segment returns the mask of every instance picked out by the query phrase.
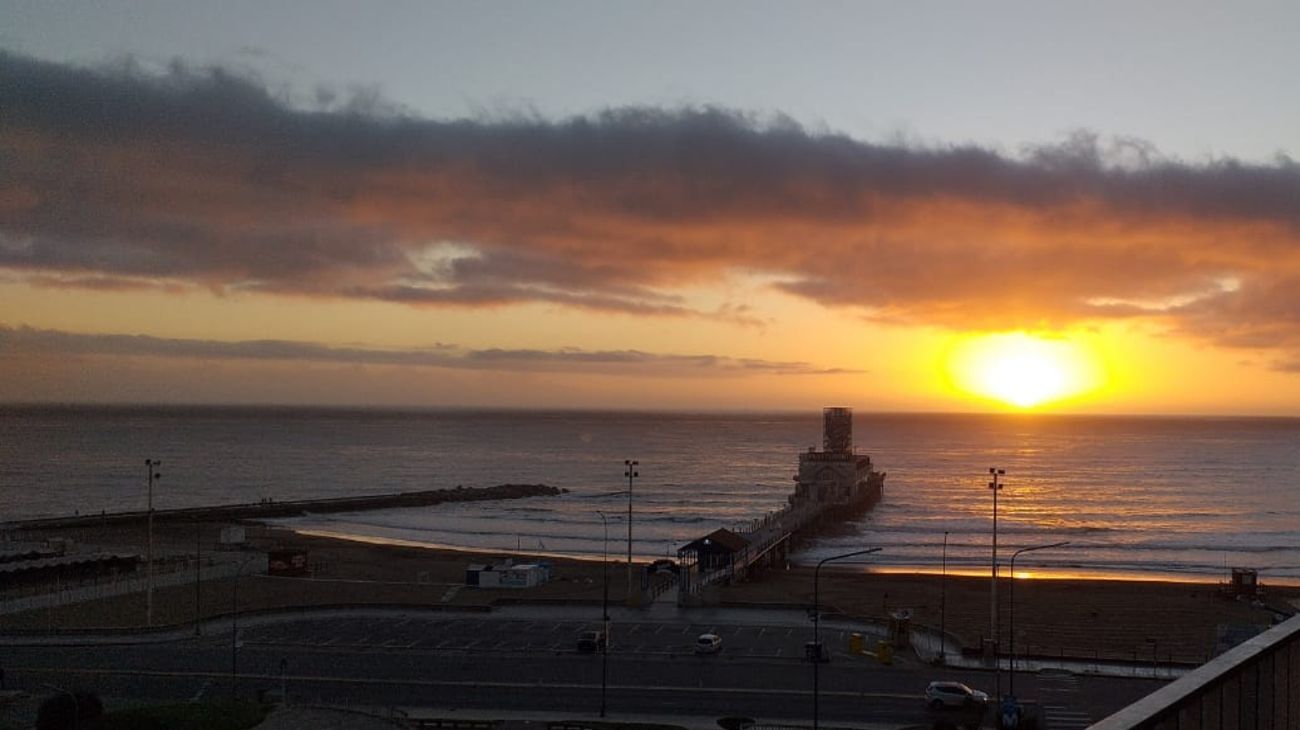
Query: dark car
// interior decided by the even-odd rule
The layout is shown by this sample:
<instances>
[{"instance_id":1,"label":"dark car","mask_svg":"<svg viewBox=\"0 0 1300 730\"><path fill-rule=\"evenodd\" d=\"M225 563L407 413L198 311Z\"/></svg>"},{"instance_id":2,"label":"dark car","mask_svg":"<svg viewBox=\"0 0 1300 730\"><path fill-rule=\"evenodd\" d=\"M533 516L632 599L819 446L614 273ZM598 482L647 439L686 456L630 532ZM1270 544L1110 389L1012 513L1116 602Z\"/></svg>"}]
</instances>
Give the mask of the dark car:
<instances>
[{"instance_id":1,"label":"dark car","mask_svg":"<svg viewBox=\"0 0 1300 730\"><path fill-rule=\"evenodd\" d=\"M582 633L579 637L577 643L577 651L581 653L594 653L598 651L604 651L606 647L606 638L604 632L600 631L588 631Z\"/></svg>"},{"instance_id":2,"label":"dark car","mask_svg":"<svg viewBox=\"0 0 1300 730\"><path fill-rule=\"evenodd\" d=\"M678 568L676 562L670 559L658 559L651 562L647 569L650 574L664 573L670 573L675 574Z\"/></svg>"}]
</instances>

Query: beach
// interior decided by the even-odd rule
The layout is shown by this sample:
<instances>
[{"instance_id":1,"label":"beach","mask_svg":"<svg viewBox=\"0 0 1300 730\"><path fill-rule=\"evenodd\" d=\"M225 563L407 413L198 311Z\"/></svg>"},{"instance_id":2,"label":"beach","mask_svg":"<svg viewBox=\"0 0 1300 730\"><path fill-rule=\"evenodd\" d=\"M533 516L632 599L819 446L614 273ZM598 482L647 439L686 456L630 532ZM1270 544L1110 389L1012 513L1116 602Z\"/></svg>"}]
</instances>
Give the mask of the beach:
<instances>
[{"instance_id":1,"label":"beach","mask_svg":"<svg viewBox=\"0 0 1300 730\"><path fill-rule=\"evenodd\" d=\"M1021 656L1066 657L1110 661L1196 664L1215 654L1219 626L1268 626L1276 614L1264 604L1293 611L1300 589L1270 586L1262 575L1263 599L1258 605L1221 596L1218 584L1116 580L1034 579L1002 580L999 587L1002 641L1009 637L1013 590L1016 651ZM538 557L552 563L552 581L531 589L490 589L465 587L465 570L471 564L512 559L517 563L531 562L530 556L387 545L305 535L274 527L248 526L246 546L239 553L255 556L268 549L305 550L312 573L310 579L246 575L239 580L237 608L242 612L307 606L376 605L483 611L500 602L601 604L606 566L599 561ZM988 577L877 573L827 567L821 573L819 599L823 612L869 622L882 622L901 609L909 609L912 626L941 627L966 650L974 653L991 630ZM144 625L144 595L135 594L5 616L2 624L7 629L130 628ZM812 568L773 569L743 582L717 588L707 596L712 604L741 607L808 607L813 603ZM157 588L155 595L155 625L182 625L194 621L196 596L202 616L228 615L235 607L230 578ZM194 545L196 526L165 524L155 528L158 549L176 554ZM626 594L626 565L611 556L608 571L610 600L620 603ZM97 537L105 541L139 545L144 534L137 526L116 528ZM196 527L210 557L221 525L209 524ZM240 558L227 552L217 556L224 560Z\"/></svg>"}]
</instances>

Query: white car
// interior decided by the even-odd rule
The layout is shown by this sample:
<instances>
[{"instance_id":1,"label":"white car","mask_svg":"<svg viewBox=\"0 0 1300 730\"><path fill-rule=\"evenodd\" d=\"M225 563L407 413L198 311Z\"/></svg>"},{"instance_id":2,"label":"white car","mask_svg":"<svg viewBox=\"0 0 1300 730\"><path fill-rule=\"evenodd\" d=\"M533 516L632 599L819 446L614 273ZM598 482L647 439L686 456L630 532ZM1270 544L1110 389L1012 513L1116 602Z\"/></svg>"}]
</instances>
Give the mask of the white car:
<instances>
[{"instance_id":1,"label":"white car","mask_svg":"<svg viewBox=\"0 0 1300 730\"><path fill-rule=\"evenodd\" d=\"M695 652L699 654L710 654L717 653L721 650L722 640L720 636L712 633L703 633L698 638L695 647Z\"/></svg>"},{"instance_id":2,"label":"white car","mask_svg":"<svg viewBox=\"0 0 1300 730\"><path fill-rule=\"evenodd\" d=\"M927 703L932 709L955 708L966 708L985 705L989 699L987 693L972 688L959 682L945 681L930 682L925 691L925 698Z\"/></svg>"}]
</instances>

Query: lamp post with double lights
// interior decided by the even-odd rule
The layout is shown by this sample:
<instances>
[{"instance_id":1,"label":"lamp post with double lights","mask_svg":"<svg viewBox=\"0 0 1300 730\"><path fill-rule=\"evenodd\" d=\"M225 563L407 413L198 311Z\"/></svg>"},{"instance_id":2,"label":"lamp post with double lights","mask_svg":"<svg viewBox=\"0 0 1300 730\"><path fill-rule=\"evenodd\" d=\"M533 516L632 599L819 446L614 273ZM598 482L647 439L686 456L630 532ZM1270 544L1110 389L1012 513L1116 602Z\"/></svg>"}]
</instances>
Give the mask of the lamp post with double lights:
<instances>
[{"instance_id":1,"label":"lamp post with double lights","mask_svg":"<svg viewBox=\"0 0 1300 730\"><path fill-rule=\"evenodd\" d=\"M998 634L997 609L997 536L998 494L1004 486L999 479L1006 474L1004 469L990 467L988 471L992 479L987 486L993 491L992 532L991 578L991 593L990 636L994 642L994 653L996 658Z\"/></svg>"},{"instance_id":2,"label":"lamp post with double lights","mask_svg":"<svg viewBox=\"0 0 1300 730\"><path fill-rule=\"evenodd\" d=\"M596 511L602 521L604 530L603 553L602 563L603 569L602 626L604 641L604 645L600 647L602 654L602 667L600 717L606 717L606 703L607 681L609 634L610 618L608 612L609 577L608 570L608 524L606 515L601 511Z\"/></svg>"},{"instance_id":3,"label":"lamp post with double lights","mask_svg":"<svg viewBox=\"0 0 1300 730\"><path fill-rule=\"evenodd\" d=\"M239 618L238 591L239 580L245 568L255 560L257 556L252 556L242 561L238 566L232 579L232 609L231 613L232 619L231 662L231 695L232 699L237 697L238 669L239 628L238 622Z\"/></svg>"},{"instance_id":4,"label":"lamp post with double lights","mask_svg":"<svg viewBox=\"0 0 1300 730\"><path fill-rule=\"evenodd\" d=\"M627 603L631 605L633 598L633 576L632 553L632 508L633 480L640 475L637 470L639 462L635 460L625 460L625 476L628 481L628 506L627 515L628 519L627 530L628 535L627 540Z\"/></svg>"},{"instance_id":5,"label":"lamp post with double lights","mask_svg":"<svg viewBox=\"0 0 1300 730\"><path fill-rule=\"evenodd\" d=\"M939 655L940 664L946 664L946 554L949 532L945 530L943 538L943 545L941 563L941 629L940 633L941 645Z\"/></svg>"},{"instance_id":6,"label":"lamp post with double lights","mask_svg":"<svg viewBox=\"0 0 1300 730\"><path fill-rule=\"evenodd\" d=\"M862 555L879 552L882 548L874 547L825 558L819 561L814 570L814 604L813 608L814 640L812 646L814 654L810 655L813 665L813 730L819 730L819 667L822 660L822 650L819 637L819 621L820 613L819 590L819 576L822 566L829 562L836 561Z\"/></svg>"},{"instance_id":7,"label":"lamp post with double lights","mask_svg":"<svg viewBox=\"0 0 1300 730\"><path fill-rule=\"evenodd\" d=\"M162 476L157 470L160 466L160 460L146 459L148 491L147 504L147 534L146 557L147 568L146 605L146 626L152 626L153 620L154 566L153 551L153 491L154 481Z\"/></svg>"},{"instance_id":8,"label":"lamp post with double lights","mask_svg":"<svg viewBox=\"0 0 1300 730\"><path fill-rule=\"evenodd\" d=\"M1009 598L1010 604L1009 649L1011 661L1010 668L1009 695L1015 696L1014 684L1016 668L1015 635L1014 619L1015 615L1015 600L1014 596L1015 586L1015 574L1014 569L1016 558L1023 553L1062 547L1068 545L1068 541L1017 549L1013 554L1010 561L1010 593Z\"/></svg>"}]
</instances>

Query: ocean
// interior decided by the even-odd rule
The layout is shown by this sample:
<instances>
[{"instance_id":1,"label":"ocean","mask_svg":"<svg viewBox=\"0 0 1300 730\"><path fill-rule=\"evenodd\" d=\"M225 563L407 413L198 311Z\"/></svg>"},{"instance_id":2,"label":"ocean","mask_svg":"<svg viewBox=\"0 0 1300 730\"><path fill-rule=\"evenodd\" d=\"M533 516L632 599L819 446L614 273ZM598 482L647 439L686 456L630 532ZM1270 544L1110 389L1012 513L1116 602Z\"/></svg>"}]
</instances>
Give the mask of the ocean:
<instances>
[{"instance_id":1,"label":"ocean","mask_svg":"<svg viewBox=\"0 0 1300 730\"><path fill-rule=\"evenodd\" d=\"M162 460L154 507L165 508L518 483L544 483L570 490L562 497L304 517L279 522L297 529L431 545L589 557L626 555L628 501L624 459L640 461L632 492L632 551L641 558L661 557L708 531L755 519L786 504L800 451L821 443L821 411L798 414L696 414L617 412L540 412L188 407L7 407L0 408L0 506L4 520L145 508L147 458ZM1221 580L1229 567L1256 568L1263 582L1300 584L1300 419L1108 417L1045 415L880 414L857 410L854 420L854 445L887 474L884 500L862 518L812 542L793 557L796 564L876 545L868 567L888 571L936 570L988 574L993 506L987 468L1006 469L998 516L999 553L1004 563L1017 548L1068 541L1067 546L1024 554L1017 562L1017 573L1133 578Z\"/></svg>"}]
</instances>

